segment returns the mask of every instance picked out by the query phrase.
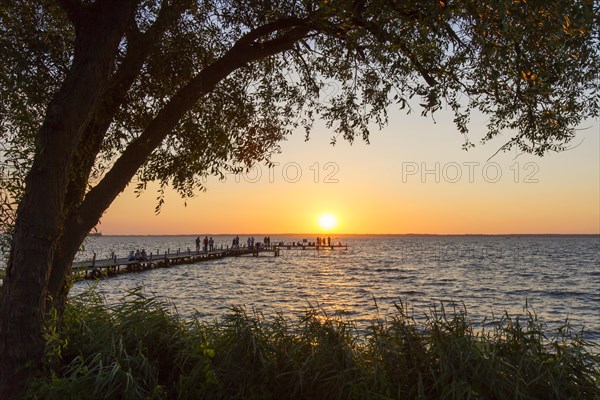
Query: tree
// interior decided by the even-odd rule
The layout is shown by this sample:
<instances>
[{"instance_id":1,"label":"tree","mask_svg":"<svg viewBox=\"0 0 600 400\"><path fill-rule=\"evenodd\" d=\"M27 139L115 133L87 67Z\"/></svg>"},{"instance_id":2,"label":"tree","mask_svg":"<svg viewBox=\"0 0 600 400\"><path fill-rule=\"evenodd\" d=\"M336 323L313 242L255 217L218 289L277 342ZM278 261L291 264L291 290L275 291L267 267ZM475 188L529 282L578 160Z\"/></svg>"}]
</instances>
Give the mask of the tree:
<instances>
[{"instance_id":1,"label":"tree","mask_svg":"<svg viewBox=\"0 0 600 400\"><path fill-rule=\"evenodd\" d=\"M598 116L598 29L592 22L599 9L592 0L467 1L433 0L205 0L7 0L0 5L1 126L4 200L4 217L16 215L0 308L0 398L17 397L27 377L41 363L44 346L43 331L51 309L62 310L67 292L66 280L75 252L117 195L137 176L140 191L150 181L172 186L185 197L202 188L202 176L238 170L269 159L292 129L304 127L308 138L314 118L325 119L328 127L350 141L359 136L368 142L369 130L386 124L388 107L419 108L424 116L445 107L454 111L456 127L465 135L465 148L472 146L467 137L471 109L489 115L487 140L508 129L514 134L502 149L515 148L540 155L559 150L574 137L575 128L583 119ZM319 98L324 85L333 81L341 88L328 102Z\"/></svg>"}]
</instances>

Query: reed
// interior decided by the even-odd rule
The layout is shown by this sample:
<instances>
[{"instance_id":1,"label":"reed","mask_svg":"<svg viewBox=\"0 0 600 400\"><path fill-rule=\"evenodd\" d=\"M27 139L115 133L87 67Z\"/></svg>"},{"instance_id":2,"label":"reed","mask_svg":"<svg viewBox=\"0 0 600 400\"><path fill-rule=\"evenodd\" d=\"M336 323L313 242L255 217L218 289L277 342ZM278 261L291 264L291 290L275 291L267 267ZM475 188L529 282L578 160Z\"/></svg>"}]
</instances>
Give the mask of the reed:
<instances>
[{"instance_id":1,"label":"reed","mask_svg":"<svg viewBox=\"0 0 600 400\"><path fill-rule=\"evenodd\" d=\"M485 322L482 328L475 328L464 308L448 312L443 306L432 310L424 320L415 321L402 303L396 305L396 313L389 317L375 319L366 330L359 330L352 321L329 315L322 309L309 307L296 320L279 315L266 317L258 311L235 306L221 319L211 322L187 321L178 316L174 307L146 294L139 288L128 293L118 304L109 305L93 290L71 298L60 330L47 333L46 366L29 385L28 399L392 399L552 399L600 399L600 358L597 345L584 341L580 333L571 331L568 323L551 336L546 335L535 313L529 309L524 320L507 315Z\"/></svg>"}]
</instances>

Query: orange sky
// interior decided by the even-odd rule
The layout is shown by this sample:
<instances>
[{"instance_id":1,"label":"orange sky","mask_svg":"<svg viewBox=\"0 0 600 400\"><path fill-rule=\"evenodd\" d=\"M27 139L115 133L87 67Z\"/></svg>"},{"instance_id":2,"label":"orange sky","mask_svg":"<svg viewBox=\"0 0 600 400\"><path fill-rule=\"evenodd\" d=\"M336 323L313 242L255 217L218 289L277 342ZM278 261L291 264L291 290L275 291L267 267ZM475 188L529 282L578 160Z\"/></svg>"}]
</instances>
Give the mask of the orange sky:
<instances>
[{"instance_id":1,"label":"orange sky","mask_svg":"<svg viewBox=\"0 0 600 400\"><path fill-rule=\"evenodd\" d=\"M160 216L153 215L156 194L151 188L138 199L129 188L114 203L104 216L98 228L105 234L304 233L321 233L317 218L324 213L334 214L339 221L332 233L434 233L438 234L571 233L600 233L600 125L597 120L584 124L570 151L550 154L542 158L524 154L502 153L487 161L508 138L510 134L466 152L461 149L462 136L456 132L448 115L438 114L436 121L411 115L392 114L387 129L372 133L370 146L358 141L351 145L340 140L334 148L329 144L332 134L322 127L317 127L310 141L305 143L301 132L284 143L282 153L273 160L280 164L270 171L264 166L236 179L231 175L226 183L210 178L207 183L208 190L185 202L173 193L169 193ZM475 118L471 128L471 137L474 142L484 134L484 122Z\"/></svg>"}]
</instances>

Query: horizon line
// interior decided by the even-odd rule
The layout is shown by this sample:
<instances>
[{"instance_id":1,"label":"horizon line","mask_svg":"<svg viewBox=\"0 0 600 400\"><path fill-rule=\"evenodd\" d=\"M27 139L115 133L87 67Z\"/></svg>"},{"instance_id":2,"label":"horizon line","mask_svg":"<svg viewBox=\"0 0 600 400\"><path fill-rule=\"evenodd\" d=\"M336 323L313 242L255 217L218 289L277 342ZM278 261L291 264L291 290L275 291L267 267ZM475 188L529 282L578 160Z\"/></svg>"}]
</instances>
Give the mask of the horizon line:
<instances>
[{"instance_id":1,"label":"horizon line","mask_svg":"<svg viewBox=\"0 0 600 400\"><path fill-rule=\"evenodd\" d=\"M113 234L105 234L99 231L98 234L105 236L200 236L234 236L263 235L298 236L331 236L335 235L342 236L428 236L508 236L512 237L517 236L600 236L600 232L596 233L329 233L325 232L319 233L296 233L292 232L274 233L267 233L263 232L253 233L190 233L164 234L157 233L147 234L135 233ZM96 233L92 232L90 236L94 236Z\"/></svg>"}]
</instances>

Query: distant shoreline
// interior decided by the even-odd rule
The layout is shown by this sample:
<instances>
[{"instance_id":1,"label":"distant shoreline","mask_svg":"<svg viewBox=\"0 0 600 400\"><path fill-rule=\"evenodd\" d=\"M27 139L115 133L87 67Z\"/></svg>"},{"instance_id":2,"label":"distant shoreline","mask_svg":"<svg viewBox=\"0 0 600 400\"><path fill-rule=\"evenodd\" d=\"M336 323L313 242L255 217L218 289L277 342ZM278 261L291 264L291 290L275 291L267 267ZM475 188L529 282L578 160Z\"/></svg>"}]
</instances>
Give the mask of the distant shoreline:
<instances>
[{"instance_id":1,"label":"distant shoreline","mask_svg":"<svg viewBox=\"0 0 600 400\"><path fill-rule=\"evenodd\" d=\"M95 237L186 237L202 235L217 236L280 236L296 236L313 237L321 236L350 237L507 237L511 238L528 237L600 237L600 233L582 234L538 234L534 233L528 234L415 234L411 233L403 234L370 234L324 233L210 233L204 232L202 233L176 234L103 234Z\"/></svg>"}]
</instances>

